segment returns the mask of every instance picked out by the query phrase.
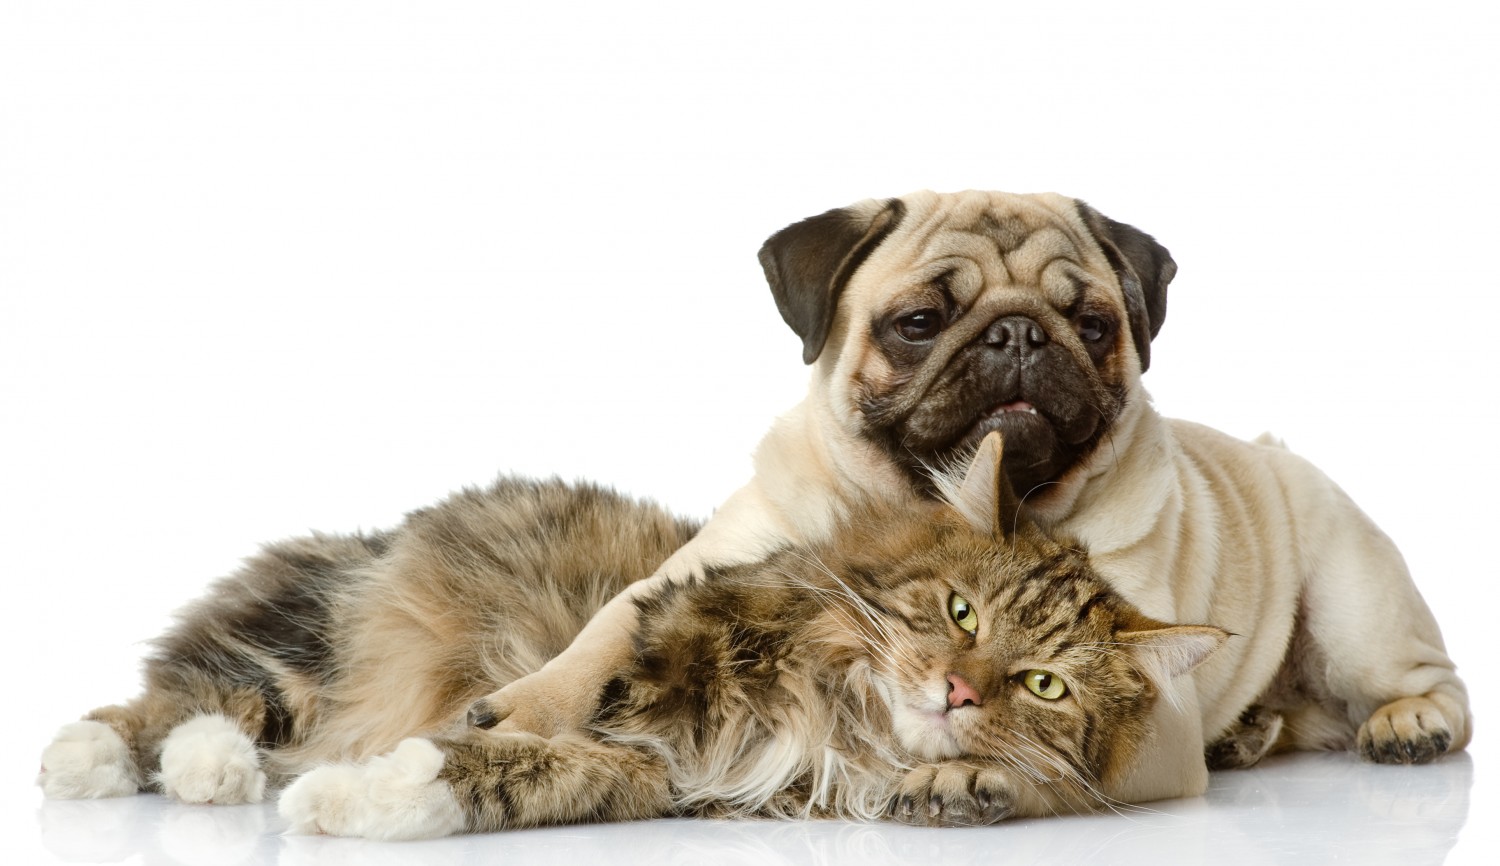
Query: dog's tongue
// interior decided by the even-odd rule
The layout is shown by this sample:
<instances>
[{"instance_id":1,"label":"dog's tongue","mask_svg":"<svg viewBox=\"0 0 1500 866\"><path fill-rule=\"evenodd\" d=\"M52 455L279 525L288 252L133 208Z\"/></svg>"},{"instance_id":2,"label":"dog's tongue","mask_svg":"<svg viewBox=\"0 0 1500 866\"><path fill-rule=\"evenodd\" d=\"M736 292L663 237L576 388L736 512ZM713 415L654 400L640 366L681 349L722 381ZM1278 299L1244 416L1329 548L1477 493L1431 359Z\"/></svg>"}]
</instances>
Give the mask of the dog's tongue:
<instances>
[{"instance_id":1,"label":"dog's tongue","mask_svg":"<svg viewBox=\"0 0 1500 866\"><path fill-rule=\"evenodd\" d=\"M1022 412L1035 414L1035 409L1030 403L1023 400L1018 400L1013 402L1000 405L995 412L999 413Z\"/></svg>"}]
</instances>

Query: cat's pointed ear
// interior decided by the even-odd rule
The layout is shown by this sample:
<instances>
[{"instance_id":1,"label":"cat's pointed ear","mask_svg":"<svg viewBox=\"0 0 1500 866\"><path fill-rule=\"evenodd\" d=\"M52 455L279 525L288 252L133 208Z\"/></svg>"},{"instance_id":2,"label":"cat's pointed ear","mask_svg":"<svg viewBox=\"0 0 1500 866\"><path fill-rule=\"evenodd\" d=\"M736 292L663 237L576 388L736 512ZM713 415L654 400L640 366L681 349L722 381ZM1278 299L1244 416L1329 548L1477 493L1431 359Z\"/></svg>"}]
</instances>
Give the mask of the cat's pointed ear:
<instances>
[{"instance_id":1,"label":"cat's pointed ear","mask_svg":"<svg viewBox=\"0 0 1500 866\"><path fill-rule=\"evenodd\" d=\"M983 439L961 480L955 484L951 479L938 478L940 491L944 497L966 520L975 530L1001 541L1011 538L1017 530L1019 518L1019 502L1003 468L1003 439L999 431L993 431Z\"/></svg>"},{"instance_id":2,"label":"cat's pointed ear","mask_svg":"<svg viewBox=\"0 0 1500 866\"><path fill-rule=\"evenodd\" d=\"M1217 627L1193 625L1175 626L1161 625L1157 627L1116 633L1116 640L1127 647L1148 677L1159 687L1164 686L1172 679L1191 670L1207 658L1227 641L1231 633Z\"/></svg>"}]
</instances>

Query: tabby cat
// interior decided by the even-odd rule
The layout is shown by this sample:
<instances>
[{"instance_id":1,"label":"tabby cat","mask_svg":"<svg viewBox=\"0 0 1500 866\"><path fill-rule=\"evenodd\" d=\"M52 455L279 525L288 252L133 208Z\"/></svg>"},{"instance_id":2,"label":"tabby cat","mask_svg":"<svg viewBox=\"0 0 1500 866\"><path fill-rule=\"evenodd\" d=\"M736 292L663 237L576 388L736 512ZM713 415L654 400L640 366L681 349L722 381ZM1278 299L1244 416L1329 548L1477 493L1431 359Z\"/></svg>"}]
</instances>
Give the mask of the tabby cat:
<instances>
[{"instance_id":1,"label":"tabby cat","mask_svg":"<svg viewBox=\"0 0 1500 866\"><path fill-rule=\"evenodd\" d=\"M1094 574L1084 554L1022 522L1002 473L998 435L985 441L966 476L940 479L948 503L929 515L870 510L853 517L829 544L784 550L757 564L726 567L640 599L634 658L599 694L589 729L552 738L490 731L493 720L464 710L478 697L546 663L624 584L647 575L696 528L658 508L593 486L508 479L414 513L394 532L348 537L323 535L272 545L186 611L147 661L145 694L127 705L102 708L62 730L45 752L40 783L52 797L105 797L152 789L186 802L253 803L272 785L304 772L283 793L278 806L295 831L399 839L550 824L676 815L886 818L925 824L973 824L1096 807L1129 763L1154 703L1227 637L1216 627L1168 625L1145 618Z\"/></svg>"}]
</instances>

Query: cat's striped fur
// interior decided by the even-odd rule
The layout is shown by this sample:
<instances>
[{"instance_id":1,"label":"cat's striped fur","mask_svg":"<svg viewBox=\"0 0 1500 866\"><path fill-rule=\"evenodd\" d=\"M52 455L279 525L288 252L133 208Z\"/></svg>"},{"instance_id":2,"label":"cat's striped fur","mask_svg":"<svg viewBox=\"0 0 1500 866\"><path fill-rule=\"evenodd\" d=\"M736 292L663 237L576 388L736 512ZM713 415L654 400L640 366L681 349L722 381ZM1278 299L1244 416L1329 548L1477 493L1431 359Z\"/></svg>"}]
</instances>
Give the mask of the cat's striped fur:
<instances>
[{"instance_id":1,"label":"cat's striped fur","mask_svg":"<svg viewBox=\"0 0 1500 866\"><path fill-rule=\"evenodd\" d=\"M148 661L145 694L129 704L96 710L49 746L41 782L52 796L95 796L156 789L185 800L232 802L259 799L268 772L272 783L315 767L283 795L282 810L296 829L385 838L675 814L878 817L886 815L921 823L969 823L1090 808L1134 753L1150 709L1174 674L1191 667L1224 639L1218 629L1168 626L1145 618L1094 575L1084 554L1025 525L1009 532L1014 513L995 498L996 478L975 470L969 483L949 485L956 507L918 515L870 509L850 518L833 543L779 551L761 563L722 568L642 598L634 659L599 695L589 729L553 738L491 733L469 702L538 667L564 647L594 611L631 581L645 576L695 529L659 508L593 486L508 479L413 514L394 532L360 536L320 536L272 545L186 611ZM1063 699L1043 700L1020 681L1039 668L1069 684ZM949 605L956 594L978 613L973 634L958 624Z\"/></svg>"}]
</instances>

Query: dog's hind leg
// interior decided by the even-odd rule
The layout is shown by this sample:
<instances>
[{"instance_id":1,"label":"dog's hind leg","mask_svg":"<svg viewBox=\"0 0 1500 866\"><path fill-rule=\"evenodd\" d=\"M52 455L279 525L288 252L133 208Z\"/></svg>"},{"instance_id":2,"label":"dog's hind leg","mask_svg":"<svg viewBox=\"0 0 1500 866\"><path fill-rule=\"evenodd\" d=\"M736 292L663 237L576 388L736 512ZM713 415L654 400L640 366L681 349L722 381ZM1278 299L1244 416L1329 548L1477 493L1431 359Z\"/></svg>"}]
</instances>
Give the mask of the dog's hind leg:
<instances>
[{"instance_id":1,"label":"dog's hind leg","mask_svg":"<svg viewBox=\"0 0 1500 866\"><path fill-rule=\"evenodd\" d=\"M1301 626L1322 657L1320 686L1332 700L1328 710L1341 710L1356 733L1352 744L1364 758L1381 763L1422 763L1467 746L1472 728L1467 691L1446 651L1437 623L1413 582L1395 545L1338 490L1326 507L1322 535L1313 534L1308 549L1316 552L1305 585Z\"/></svg>"}]
</instances>

